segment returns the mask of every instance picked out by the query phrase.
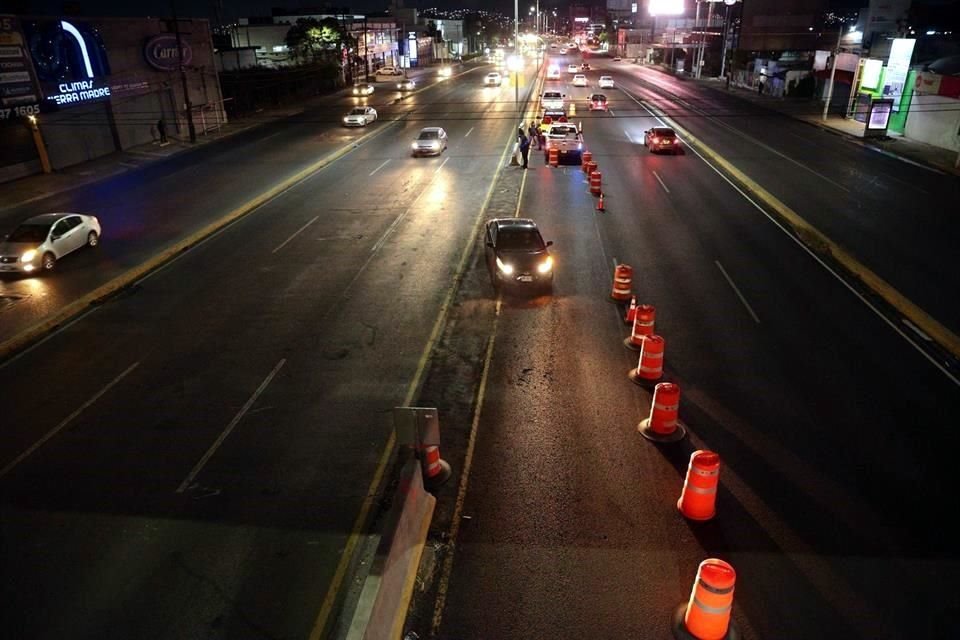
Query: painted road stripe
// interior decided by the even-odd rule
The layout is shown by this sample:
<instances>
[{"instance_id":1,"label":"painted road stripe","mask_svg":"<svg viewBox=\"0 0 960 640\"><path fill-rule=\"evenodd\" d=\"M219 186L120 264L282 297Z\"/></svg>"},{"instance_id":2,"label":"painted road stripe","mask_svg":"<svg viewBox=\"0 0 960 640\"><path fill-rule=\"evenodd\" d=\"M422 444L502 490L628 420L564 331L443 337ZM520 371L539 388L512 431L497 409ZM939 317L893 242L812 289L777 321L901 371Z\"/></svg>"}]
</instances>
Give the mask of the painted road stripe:
<instances>
[{"instance_id":1,"label":"painted road stripe","mask_svg":"<svg viewBox=\"0 0 960 640\"><path fill-rule=\"evenodd\" d=\"M632 143L634 143L634 142L629 132L625 128L624 132L628 140Z\"/></svg>"},{"instance_id":2,"label":"painted road stripe","mask_svg":"<svg viewBox=\"0 0 960 640\"><path fill-rule=\"evenodd\" d=\"M820 265L886 324L905 339L922 356L956 385L960 387L960 379L930 354L925 351L905 332L818 255L810 246L827 246L829 254L848 271L856 276L871 290L878 294L892 307L899 311L939 344L956 357L960 357L960 338L874 273L753 180L700 140L672 121L669 117L656 114L643 103L628 92L622 91L665 126L671 126L684 136L690 149L709 167ZM705 158L704 154L709 155L714 162L739 181L760 200L782 217L782 221L769 212L728 177L723 171Z\"/></svg>"},{"instance_id":3,"label":"painted road stripe","mask_svg":"<svg viewBox=\"0 0 960 640\"><path fill-rule=\"evenodd\" d=\"M391 159L387 159L371 172L370 171L369 176L373 176L375 174L382 168L391 161L389 160Z\"/></svg>"},{"instance_id":4,"label":"painted road stripe","mask_svg":"<svg viewBox=\"0 0 960 640\"><path fill-rule=\"evenodd\" d=\"M443 161L439 167L435 170L435 174L439 173L450 159L448 155Z\"/></svg>"},{"instance_id":5,"label":"painted road stripe","mask_svg":"<svg viewBox=\"0 0 960 640\"><path fill-rule=\"evenodd\" d=\"M116 377L93 396L27 449L0 470L0 479L8 473L20 463L56 435L67 426L78 416L135 369L141 363L135 362Z\"/></svg>"},{"instance_id":6,"label":"painted road stripe","mask_svg":"<svg viewBox=\"0 0 960 640\"><path fill-rule=\"evenodd\" d=\"M659 175L656 171L652 171L653 174L656 178L660 184L663 189L669 194L670 192L669 188L667 187Z\"/></svg>"},{"instance_id":7,"label":"painted road stripe","mask_svg":"<svg viewBox=\"0 0 960 640\"><path fill-rule=\"evenodd\" d=\"M210 459L266 388L285 363L287 359L281 359L239 411L195 466L177 489L175 493L182 493L192 484L194 479Z\"/></svg>"},{"instance_id":8,"label":"painted road stripe","mask_svg":"<svg viewBox=\"0 0 960 640\"><path fill-rule=\"evenodd\" d=\"M315 216L315 217L302 226L271 252L274 254L276 253L285 246L299 234L316 221L320 216Z\"/></svg>"},{"instance_id":9,"label":"painted road stripe","mask_svg":"<svg viewBox=\"0 0 960 640\"><path fill-rule=\"evenodd\" d=\"M470 134L474 129L474 127L471 127L466 133L464 136L466 138L467 136L468 138Z\"/></svg>"},{"instance_id":10,"label":"painted road stripe","mask_svg":"<svg viewBox=\"0 0 960 640\"><path fill-rule=\"evenodd\" d=\"M722 274L741 301L757 324L760 324L760 320L741 292L732 279L725 270L720 262L715 260L715 263L720 270Z\"/></svg>"}]
</instances>

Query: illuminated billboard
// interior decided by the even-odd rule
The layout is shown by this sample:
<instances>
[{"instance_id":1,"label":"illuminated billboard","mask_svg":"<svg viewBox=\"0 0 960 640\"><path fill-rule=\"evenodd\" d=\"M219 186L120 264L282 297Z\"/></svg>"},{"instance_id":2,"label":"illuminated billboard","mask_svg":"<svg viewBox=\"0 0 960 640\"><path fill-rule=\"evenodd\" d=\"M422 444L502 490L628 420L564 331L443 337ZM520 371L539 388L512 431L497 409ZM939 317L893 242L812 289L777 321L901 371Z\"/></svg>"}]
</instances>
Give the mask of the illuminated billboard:
<instances>
[{"instance_id":1,"label":"illuminated billboard","mask_svg":"<svg viewBox=\"0 0 960 640\"><path fill-rule=\"evenodd\" d=\"M685 14L684 0L650 0L649 7L649 16L675 16Z\"/></svg>"},{"instance_id":2,"label":"illuminated billboard","mask_svg":"<svg viewBox=\"0 0 960 640\"><path fill-rule=\"evenodd\" d=\"M902 94L909 68L916 39L895 38L893 40L887 66L887 72L884 82L883 95L894 99L893 108L895 112L899 110L899 99Z\"/></svg>"},{"instance_id":3,"label":"illuminated billboard","mask_svg":"<svg viewBox=\"0 0 960 640\"><path fill-rule=\"evenodd\" d=\"M874 89L878 87L883 64L882 60L876 59L866 59L863 64L861 78L861 86L865 88Z\"/></svg>"}]
</instances>

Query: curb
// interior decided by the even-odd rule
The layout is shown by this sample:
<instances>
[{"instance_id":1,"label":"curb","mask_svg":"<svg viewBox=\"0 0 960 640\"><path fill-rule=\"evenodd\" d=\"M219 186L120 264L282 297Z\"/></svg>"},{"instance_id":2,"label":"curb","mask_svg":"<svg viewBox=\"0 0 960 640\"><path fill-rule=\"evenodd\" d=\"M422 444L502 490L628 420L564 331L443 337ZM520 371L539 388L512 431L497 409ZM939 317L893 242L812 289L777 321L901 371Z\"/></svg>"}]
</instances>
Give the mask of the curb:
<instances>
[{"instance_id":1,"label":"curb","mask_svg":"<svg viewBox=\"0 0 960 640\"><path fill-rule=\"evenodd\" d=\"M944 349L955 357L960 359L960 337L955 334L903 295L897 290L786 205L684 128L658 110L657 116L669 122L684 138L685 142L696 147L761 201L792 229L800 241L816 254L826 254L833 258L847 271L918 327Z\"/></svg>"},{"instance_id":2,"label":"curb","mask_svg":"<svg viewBox=\"0 0 960 640\"><path fill-rule=\"evenodd\" d=\"M5 360L84 312L88 307L104 301L117 292L163 266L188 249L206 239L248 214L315 173L325 168L351 151L384 132L393 124L402 121L402 117L368 133L306 168L199 230L137 266L120 275L60 309L47 318L0 343L0 361Z\"/></svg>"}]
</instances>

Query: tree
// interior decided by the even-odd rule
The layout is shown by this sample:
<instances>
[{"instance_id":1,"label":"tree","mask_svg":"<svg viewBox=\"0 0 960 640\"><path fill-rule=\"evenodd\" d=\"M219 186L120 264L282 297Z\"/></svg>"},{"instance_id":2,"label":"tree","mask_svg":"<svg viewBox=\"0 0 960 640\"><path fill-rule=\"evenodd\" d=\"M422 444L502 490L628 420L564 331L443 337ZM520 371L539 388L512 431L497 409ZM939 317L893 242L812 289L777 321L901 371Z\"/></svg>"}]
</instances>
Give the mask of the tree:
<instances>
[{"instance_id":1,"label":"tree","mask_svg":"<svg viewBox=\"0 0 960 640\"><path fill-rule=\"evenodd\" d=\"M344 51L356 47L357 41L342 26L335 18L328 18L318 21L314 18L300 18L290 29L287 34L285 40L288 47L295 57L302 57L308 61L315 62L323 58L328 59L335 56L338 62L342 63L344 56Z\"/></svg>"}]
</instances>

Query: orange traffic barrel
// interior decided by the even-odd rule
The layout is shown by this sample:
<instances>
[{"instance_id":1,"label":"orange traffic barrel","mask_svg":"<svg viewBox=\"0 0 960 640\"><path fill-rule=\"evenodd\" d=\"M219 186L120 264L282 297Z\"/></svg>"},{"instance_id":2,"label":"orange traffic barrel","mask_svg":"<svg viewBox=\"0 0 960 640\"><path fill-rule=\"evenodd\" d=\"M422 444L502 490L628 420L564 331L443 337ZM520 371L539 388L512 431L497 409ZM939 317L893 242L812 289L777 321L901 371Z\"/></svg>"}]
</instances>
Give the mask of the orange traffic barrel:
<instances>
[{"instance_id":1,"label":"orange traffic barrel","mask_svg":"<svg viewBox=\"0 0 960 640\"><path fill-rule=\"evenodd\" d=\"M665 341L661 336L655 334L643 337L638 366L628 373L628 377L636 384L646 386L655 384L662 379Z\"/></svg>"},{"instance_id":2,"label":"orange traffic barrel","mask_svg":"<svg viewBox=\"0 0 960 640\"><path fill-rule=\"evenodd\" d=\"M593 171L597 170L597 163L591 159L591 160L583 165L584 172L589 176Z\"/></svg>"},{"instance_id":3,"label":"orange traffic barrel","mask_svg":"<svg viewBox=\"0 0 960 640\"><path fill-rule=\"evenodd\" d=\"M683 438L686 433L685 428L678 418L680 395L680 386L674 383L664 382L656 385L654 390L649 417L641 421L638 426L638 431L647 439L657 442L674 442Z\"/></svg>"},{"instance_id":4,"label":"orange traffic barrel","mask_svg":"<svg viewBox=\"0 0 960 640\"><path fill-rule=\"evenodd\" d=\"M593 157L592 152L588 151L584 151L582 154L582 170L587 173L588 169L588 166L591 162Z\"/></svg>"},{"instance_id":5,"label":"orange traffic barrel","mask_svg":"<svg viewBox=\"0 0 960 640\"><path fill-rule=\"evenodd\" d=\"M596 170L589 173L590 179L590 190L591 194L596 195L600 195L601 191L601 182L602 176L600 171Z\"/></svg>"},{"instance_id":6,"label":"orange traffic barrel","mask_svg":"<svg viewBox=\"0 0 960 640\"><path fill-rule=\"evenodd\" d=\"M550 166L555 167L559 166L559 150L555 147L550 147L548 152L549 162Z\"/></svg>"},{"instance_id":7,"label":"orange traffic barrel","mask_svg":"<svg viewBox=\"0 0 960 640\"><path fill-rule=\"evenodd\" d=\"M739 638L739 634L731 622L731 617L736 579L736 572L730 564L720 559L710 558L700 563L688 603L679 606L673 617L673 633L676 638L700 640L732 640Z\"/></svg>"},{"instance_id":8,"label":"orange traffic barrel","mask_svg":"<svg viewBox=\"0 0 960 640\"><path fill-rule=\"evenodd\" d=\"M631 299L632 279L633 270L631 266L624 264L618 264L615 268L612 288L610 299L615 302L625 301Z\"/></svg>"},{"instance_id":9,"label":"orange traffic barrel","mask_svg":"<svg viewBox=\"0 0 960 640\"><path fill-rule=\"evenodd\" d=\"M431 445L422 447L421 463L424 482L428 487L434 487L444 483L451 475L451 469L448 463L440 458L439 446Z\"/></svg>"},{"instance_id":10,"label":"orange traffic barrel","mask_svg":"<svg viewBox=\"0 0 960 640\"><path fill-rule=\"evenodd\" d=\"M712 519L716 512L715 506L720 469L720 458L718 454L710 451L698 450L692 453L683 487L677 506L683 516L691 520L704 521Z\"/></svg>"},{"instance_id":11,"label":"orange traffic barrel","mask_svg":"<svg viewBox=\"0 0 960 640\"><path fill-rule=\"evenodd\" d=\"M653 335L655 322L655 306L643 304L636 307L634 314L631 335L624 340L625 347L635 351L641 351L643 346L643 339L647 336Z\"/></svg>"}]
</instances>

